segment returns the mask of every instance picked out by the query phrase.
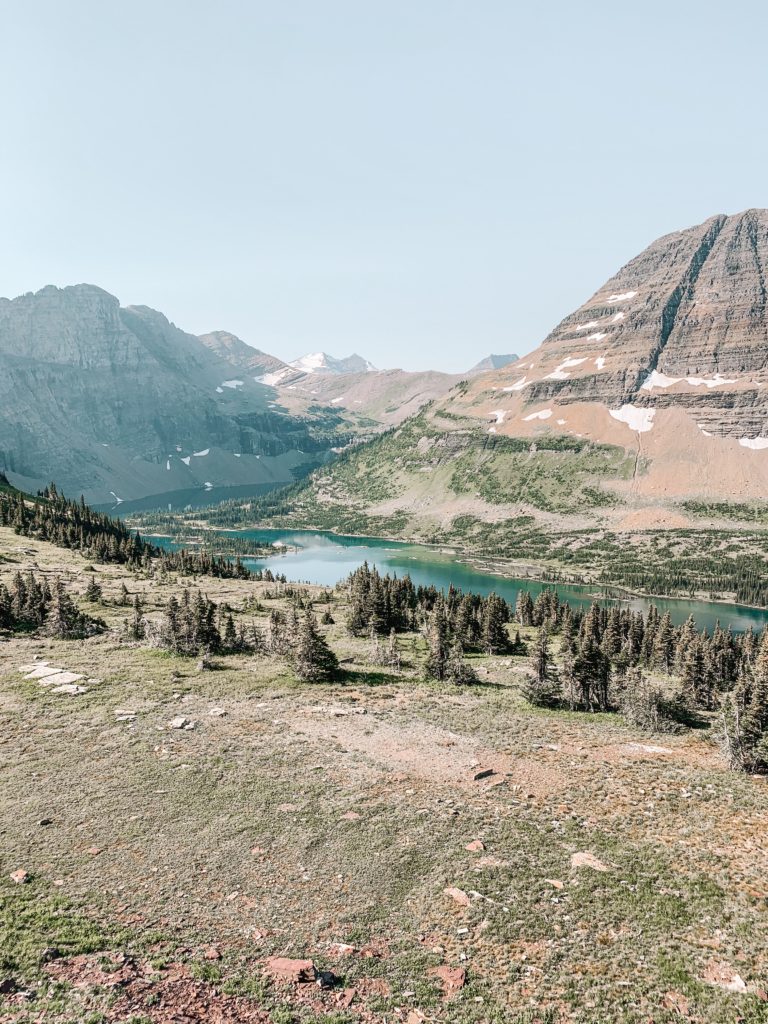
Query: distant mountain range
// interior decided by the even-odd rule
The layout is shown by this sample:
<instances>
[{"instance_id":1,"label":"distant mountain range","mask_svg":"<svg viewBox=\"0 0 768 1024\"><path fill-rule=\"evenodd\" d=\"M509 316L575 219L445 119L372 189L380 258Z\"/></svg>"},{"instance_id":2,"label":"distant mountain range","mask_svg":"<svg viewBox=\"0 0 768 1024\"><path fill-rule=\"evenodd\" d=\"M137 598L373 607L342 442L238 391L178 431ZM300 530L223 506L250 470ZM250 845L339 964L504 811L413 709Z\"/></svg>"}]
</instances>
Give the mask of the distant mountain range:
<instances>
[{"instance_id":1,"label":"distant mountain range","mask_svg":"<svg viewBox=\"0 0 768 1024\"><path fill-rule=\"evenodd\" d=\"M63 288L47 287L12 300L0 298L0 466L17 485L32 491L53 480L69 494L82 494L93 504L122 503L155 495L164 496L233 488L266 488L295 480L326 459L336 450L404 419L427 402L443 396L460 378L435 372L378 371L359 354L340 359L318 352L289 363L251 346L227 331L216 331L197 337L179 329L160 313L145 306L120 307L118 299L94 285L84 284Z\"/></svg>"}]
</instances>

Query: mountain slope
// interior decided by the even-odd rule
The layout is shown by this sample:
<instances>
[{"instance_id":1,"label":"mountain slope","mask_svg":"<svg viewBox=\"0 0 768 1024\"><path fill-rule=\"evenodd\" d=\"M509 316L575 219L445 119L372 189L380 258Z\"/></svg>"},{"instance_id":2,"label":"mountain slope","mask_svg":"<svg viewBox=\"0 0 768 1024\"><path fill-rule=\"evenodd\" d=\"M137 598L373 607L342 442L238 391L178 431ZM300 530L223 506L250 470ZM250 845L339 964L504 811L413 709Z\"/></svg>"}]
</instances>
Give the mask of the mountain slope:
<instances>
[{"instance_id":1,"label":"mountain slope","mask_svg":"<svg viewBox=\"0 0 768 1024\"><path fill-rule=\"evenodd\" d=\"M277 357L271 355L249 345L230 332L218 330L199 336L199 340L214 353L234 366L247 371L255 376L261 376L288 369L288 365Z\"/></svg>"},{"instance_id":2,"label":"mountain slope","mask_svg":"<svg viewBox=\"0 0 768 1024\"><path fill-rule=\"evenodd\" d=\"M466 380L395 432L350 454L339 466L316 472L312 491L304 490L301 500L328 519L334 507L381 520L396 520L399 533L423 535L433 526L445 531L464 518L492 524L527 515L546 528L602 526L617 529L689 525L691 504L755 502L768 496L768 329L764 267L768 265L768 211L751 210L735 216L715 216L701 225L660 238L624 267L577 310L560 323L536 351L513 364Z\"/></svg>"},{"instance_id":3,"label":"mountain slope","mask_svg":"<svg viewBox=\"0 0 768 1024\"><path fill-rule=\"evenodd\" d=\"M144 306L121 308L117 299L91 284L60 289L50 286L12 300L0 299L0 468L9 472L12 481L33 490L54 478L67 493L82 493L95 504L195 488L291 482L308 462L317 462L338 439L339 417L329 411L322 415L288 416L273 390L229 369L197 338L178 329L161 314Z\"/></svg>"}]
</instances>

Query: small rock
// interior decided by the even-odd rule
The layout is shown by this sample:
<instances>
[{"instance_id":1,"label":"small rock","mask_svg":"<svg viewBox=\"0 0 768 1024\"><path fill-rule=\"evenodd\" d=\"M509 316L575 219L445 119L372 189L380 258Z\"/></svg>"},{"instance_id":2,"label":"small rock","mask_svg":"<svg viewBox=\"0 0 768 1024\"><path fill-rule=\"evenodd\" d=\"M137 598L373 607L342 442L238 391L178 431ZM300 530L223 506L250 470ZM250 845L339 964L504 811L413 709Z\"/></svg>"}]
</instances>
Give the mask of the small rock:
<instances>
[{"instance_id":1,"label":"small rock","mask_svg":"<svg viewBox=\"0 0 768 1024\"><path fill-rule=\"evenodd\" d=\"M468 907L472 904L470 898L466 892L456 887L448 887L443 890L445 895L449 896L457 904L464 907Z\"/></svg>"},{"instance_id":2,"label":"small rock","mask_svg":"<svg viewBox=\"0 0 768 1024\"><path fill-rule=\"evenodd\" d=\"M357 948L353 945L341 942L335 942L330 945L331 951L337 955L351 955L357 952Z\"/></svg>"},{"instance_id":3,"label":"small rock","mask_svg":"<svg viewBox=\"0 0 768 1024\"><path fill-rule=\"evenodd\" d=\"M194 728L193 724L190 720L183 716L177 716L168 723L168 727L175 730L186 729L190 727Z\"/></svg>"},{"instance_id":4,"label":"small rock","mask_svg":"<svg viewBox=\"0 0 768 1024\"><path fill-rule=\"evenodd\" d=\"M484 769L474 774L473 779L475 781L479 781L493 776L497 773L492 769Z\"/></svg>"},{"instance_id":5,"label":"small rock","mask_svg":"<svg viewBox=\"0 0 768 1024\"><path fill-rule=\"evenodd\" d=\"M227 713L225 709L218 707L212 707L208 713L210 717L224 717Z\"/></svg>"},{"instance_id":6,"label":"small rock","mask_svg":"<svg viewBox=\"0 0 768 1024\"><path fill-rule=\"evenodd\" d=\"M362 816L358 813L353 811L349 811L341 816L341 820L354 821L359 820Z\"/></svg>"},{"instance_id":7,"label":"small rock","mask_svg":"<svg viewBox=\"0 0 768 1024\"><path fill-rule=\"evenodd\" d=\"M60 958L62 954L58 948L54 947L45 947L41 953L40 958L40 962L44 964L52 962Z\"/></svg>"},{"instance_id":8,"label":"small rock","mask_svg":"<svg viewBox=\"0 0 768 1024\"><path fill-rule=\"evenodd\" d=\"M552 879L546 878L548 879L544 879L545 882L551 885L556 889L561 890L564 888L564 883L560 880L556 879Z\"/></svg>"},{"instance_id":9,"label":"small rock","mask_svg":"<svg viewBox=\"0 0 768 1024\"><path fill-rule=\"evenodd\" d=\"M101 848L94 846L90 846L92 847L87 848L85 852L92 856L98 856L102 852Z\"/></svg>"},{"instance_id":10,"label":"small rock","mask_svg":"<svg viewBox=\"0 0 768 1024\"><path fill-rule=\"evenodd\" d=\"M0 994L5 995L11 995L17 992L19 989L17 982L11 977L8 977L0 979Z\"/></svg>"},{"instance_id":11,"label":"small rock","mask_svg":"<svg viewBox=\"0 0 768 1024\"><path fill-rule=\"evenodd\" d=\"M338 1004L343 1008L348 1008L352 1003L357 993L355 988L345 988L338 998Z\"/></svg>"},{"instance_id":12,"label":"small rock","mask_svg":"<svg viewBox=\"0 0 768 1024\"><path fill-rule=\"evenodd\" d=\"M265 964L267 971L275 980L293 983L305 983L314 981L316 976L316 970L312 960L302 960L283 957L269 957Z\"/></svg>"},{"instance_id":13,"label":"small rock","mask_svg":"<svg viewBox=\"0 0 768 1024\"><path fill-rule=\"evenodd\" d=\"M421 1024L428 1019L423 1012L417 1009L410 1010L406 1019L406 1024Z\"/></svg>"},{"instance_id":14,"label":"small rock","mask_svg":"<svg viewBox=\"0 0 768 1024\"><path fill-rule=\"evenodd\" d=\"M577 852L572 855L571 860L571 867L576 868L587 867L600 872L606 872L610 870L608 866L598 859L596 856L589 852Z\"/></svg>"},{"instance_id":15,"label":"small rock","mask_svg":"<svg viewBox=\"0 0 768 1024\"><path fill-rule=\"evenodd\" d=\"M332 988L337 984L338 980L336 976L333 972L326 970L317 972L316 983L321 989L328 989Z\"/></svg>"},{"instance_id":16,"label":"small rock","mask_svg":"<svg viewBox=\"0 0 768 1024\"><path fill-rule=\"evenodd\" d=\"M472 852L479 852L485 850L485 846L481 840L474 840L465 845L465 850Z\"/></svg>"},{"instance_id":17,"label":"small rock","mask_svg":"<svg viewBox=\"0 0 768 1024\"><path fill-rule=\"evenodd\" d=\"M23 869L18 869L10 874L10 879L16 884L23 884L29 881L29 873Z\"/></svg>"},{"instance_id":18,"label":"small rock","mask_svg":"<svg viewBox=\"0 0 768 1024\"><path fill-rule=\"evenodd\" d=\"M204 953L204 959L211 961L216 961L221 959L221 954L218 949L211 947L206 949Z\"/></svg>"},{"instance_id":19,"label":"small rock","mask_svg":"<svg viewBox=\"0 0 768 1024\"><path fill-rule=\"evenodd\" d=\"M38 821L38 826L43 827L48 826L52 824L52 819L48 818L43 818Z\"/></svg>"}]
</instances>

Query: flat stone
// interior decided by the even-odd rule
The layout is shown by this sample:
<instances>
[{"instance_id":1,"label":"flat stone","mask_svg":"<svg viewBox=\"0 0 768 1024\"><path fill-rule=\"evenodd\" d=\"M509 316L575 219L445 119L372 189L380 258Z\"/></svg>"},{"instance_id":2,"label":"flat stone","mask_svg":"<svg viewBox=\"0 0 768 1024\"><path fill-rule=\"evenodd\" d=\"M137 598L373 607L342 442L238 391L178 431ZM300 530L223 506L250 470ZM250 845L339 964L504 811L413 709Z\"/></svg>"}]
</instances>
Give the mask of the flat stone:
<instances>
[{"instance_id":1,"label":"flat stone","mask_svg":"<svg viewBox=\"0 0 768 1024\"><path fill-rule=\"evenodd\" d=\"M464 907L468 907L472 904L469 895L462 890L456 887L448 887L443 890L445 895L449 896L457 904Z\"/></svg>"},{"instance_id":2,"label":"flat stone","mask_svg":"<svg viewBox=\"0 0 768 1024\"><path fill-rule=\"evenodd\" d=\"M574 853L571 858L571 867L578 868L586 867L601 872L607 872L611 869L591 853L586 851Z\"/></svg>"},{"instance_id":3,"label":"flat stone","mask_svg":"<svg viewBox=\"0 0 768 1024\"><path fill-rule=\"evenodd\" d=\"M281 957L271 957L266 960L265 965L267 971L275 980L293 983L305 983L314 981L316 977L315 966L311 960L304 960Z\"/></svg>"}]
</instances>

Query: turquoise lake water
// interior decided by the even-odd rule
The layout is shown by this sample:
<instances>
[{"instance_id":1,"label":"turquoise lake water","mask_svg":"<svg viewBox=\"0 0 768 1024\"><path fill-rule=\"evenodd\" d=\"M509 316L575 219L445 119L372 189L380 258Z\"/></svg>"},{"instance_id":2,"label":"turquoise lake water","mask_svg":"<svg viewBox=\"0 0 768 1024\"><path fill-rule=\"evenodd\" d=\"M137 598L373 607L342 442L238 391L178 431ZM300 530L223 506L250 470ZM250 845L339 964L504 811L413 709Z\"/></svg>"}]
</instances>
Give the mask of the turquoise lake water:
<instances>
[{"instance_id":1,"label":"turquoise lake water","mask_svg":"<svg viewBox=\"0 0 768 1024\"><path fill-rule=\"evenodd\" d=\"M574 606L588 606L597 596L602 602L644 611L653 603L662 611L669 610L674 623L682 623L691 613L700 628L712 629L718 620L724 628L730 625L735 632L750 628L761 629L768 623L768 611L744 606L684 599L644 598L626 595L616 590L608 592L596 585L552 584L501 576L458 560L458 555L450 551L372 538L347 537L325 532L272 529L252 529L241 531L217 531L224 535L244 537L262 544L275 546L275 553L263 558L244 558L243 562L250 570L269 569L274 573L284 573L289 580L334 586L365 561L376 566L382 574L410 575L415 584L447 589L451 586L484 595L494 591L513 605L520 589L527 589L534 596L547 586L555 586L562 600ZM169 548L178 546L168 539L152 538L155 542ZM280 544L289 546L291 550L280 554Z\"/></svg>"}]
</instances>

